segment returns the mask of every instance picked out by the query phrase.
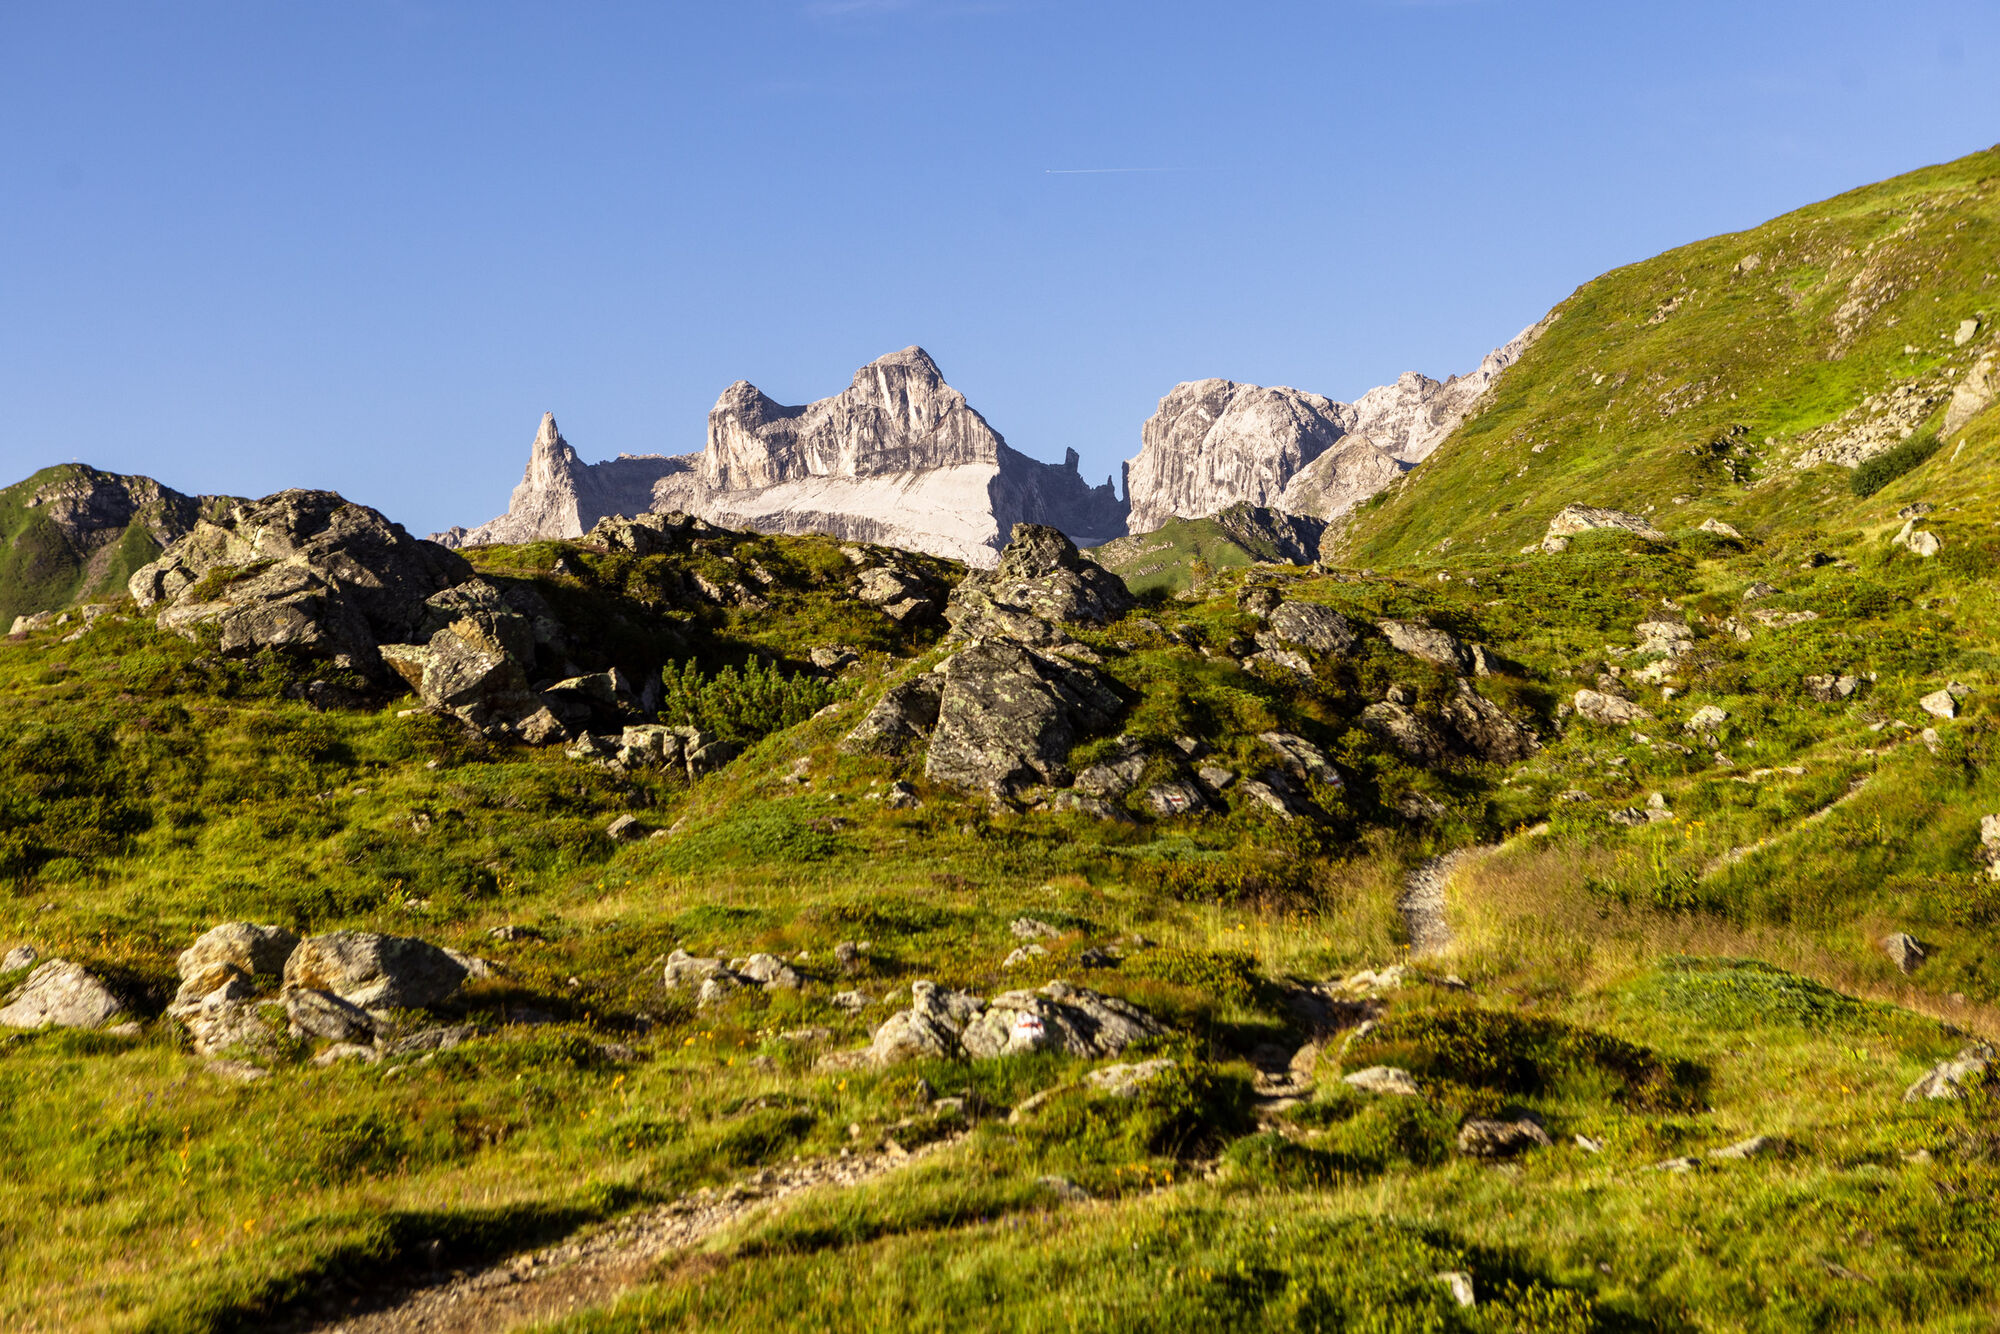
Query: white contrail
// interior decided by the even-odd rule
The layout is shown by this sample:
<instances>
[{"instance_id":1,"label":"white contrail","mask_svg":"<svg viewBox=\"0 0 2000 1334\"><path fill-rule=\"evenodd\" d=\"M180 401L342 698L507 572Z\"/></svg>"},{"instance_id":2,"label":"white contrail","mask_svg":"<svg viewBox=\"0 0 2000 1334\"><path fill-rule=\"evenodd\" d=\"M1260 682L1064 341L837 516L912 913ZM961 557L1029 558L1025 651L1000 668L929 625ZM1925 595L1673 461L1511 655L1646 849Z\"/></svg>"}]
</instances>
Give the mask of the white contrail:
<instances>
[{"instance_id":1,"label":"white contrail","mask_svg":"<svg viewBox=\"0 0 2000 1334\"><path fill-rule=\"evenodd\" d=\"M1174 172L1196 170L1201 168L1179 167L1120 167L1114 168L1071 169L1045 169L1045 174L1110 174Z\"/></svg>"}]
</instances>

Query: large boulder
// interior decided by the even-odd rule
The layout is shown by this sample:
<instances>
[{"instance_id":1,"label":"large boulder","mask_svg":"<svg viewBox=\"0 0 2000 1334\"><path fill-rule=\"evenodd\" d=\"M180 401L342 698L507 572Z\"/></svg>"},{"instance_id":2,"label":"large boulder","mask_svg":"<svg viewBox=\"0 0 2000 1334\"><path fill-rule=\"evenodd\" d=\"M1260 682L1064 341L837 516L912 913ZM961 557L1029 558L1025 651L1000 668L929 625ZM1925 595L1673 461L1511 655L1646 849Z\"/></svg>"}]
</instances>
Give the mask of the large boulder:
<instances>
[{"instance_id":1,"label":"large boulder","mask_svg":"<svg viewBox=\"0 0 2000 1334\"><path fill-rule=\"evenodd\" d=\"M129 580L128 589L143 609L160 608L160 625L193 638L212 631L226 654L275 648L329 661L384 680L377 643L408 641L426 619L428 597L468 579L473 571L464 559L436 544L416 539L375 511L324 491L290 490L253 502L236 503L216 519L205 519Z\"/></svg>"},{"instance_id":2,"label":"large boulder","mask_svg":"<svg viewBox=\"0 0 2000 1334\"><path fill-rule=\"evenodd\" d=\"M1006 795L1022 784L1068 785L1070 778L1065 756L1088 732L1109 726L1121 703L1107 680L1093 669L1001 640L979 640L944 662L939 669L944 677L936 725L925 760L928 779Z\"/></svg>"},{"instance_id":3,"label":"large boulder","mask_svg":"<svg viewBox=\"0 0 2000 1334\"><path fill-rule=\"evenodd\" d=\"M0 1008L0 1026L29 1029L45 1027L96 1028L126 1010L122 1000L81 965L54 957L36 966L22 985L10 995L4 1008Z\"/></svg>"},{"instance_id":4,"label":"large boulder","mask_svg":"<svg viewBox=\"0 0 2000 1334\"><path fill-rule=\"evenodd\" d=\"M1666 541L1666 535L1640 515L1610 509L1577 504L1568 505L1551 519L1540 545L1543 552L1552 554L1565 551L1575 535L1589 531L1611 528L1625 529L1649 541Z\"/></svg>"},{"instance_id":5,"label":"large boulder","mask_svg":"<svg viewBox=\"0 0 2000 1334\"><path fill-rule=\"evenodd\" d=\"M467 975L467 968L444 950L419 939L348 930L309 937L299 943L285 965L283 980L286 991L323 990L365 1010L421 1008L450 997Z\"/></svg>"}]
</instances>

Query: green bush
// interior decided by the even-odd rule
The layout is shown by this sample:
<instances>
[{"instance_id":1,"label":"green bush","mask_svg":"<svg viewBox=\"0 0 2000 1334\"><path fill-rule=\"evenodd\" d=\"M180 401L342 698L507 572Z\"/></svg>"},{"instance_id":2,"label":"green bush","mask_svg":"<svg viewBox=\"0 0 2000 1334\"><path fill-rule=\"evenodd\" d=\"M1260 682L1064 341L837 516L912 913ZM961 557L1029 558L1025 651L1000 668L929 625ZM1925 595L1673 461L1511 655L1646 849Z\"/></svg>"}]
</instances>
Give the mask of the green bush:
<instances>
[{"instance_id":1,"label":"green bush","mask_svg":"<svg viewBox=\"0 0 2000 1334\"><path fill-rule=\"evenodd\" d=\"M1354 1043L1345 1059L1348 1066L1387 1065L1405 1068L1424 1079L1502 1094L1525 1095L1547 1093L1569 1084L1609 1085L1613 1099L1625 1105L1649 1109L1692 1107L1705 1081L1703 1070L1691 1063L1666 1059L1648 1048L1555 1019L1459 1004L1394 1016Z\"/></svg>"},{"instance_id":2,"label":"green bush","mask_svg":"<svg viewBox=\"0 0 2000 1334\"><path fill-rule=\"evenodd\" d=\"M1662 1011L1706 1024L1743 1028L1764 1025L1791 1025L1812 1029L1848 1027L1868 1019L1871 1006L1804 977L1753 959L1683 958L1668 959L1647 990Z\"/></svg>"},{"instance_id":3,"label":"green bush","mask_svg":"<svg viewBox=\"0 0 2000 1334\"><path fill-rule=\"evenodd\" d=\"M1224 1003L1245 1004L1255 997L1257 982L1254 958L1242 953L1169 947L1137 953L1127 960L1121 970L1128 975L1198 989Z\"/></svg>"},{"instance_id":4,"label":"green bush","mask_svg":"<svg viewBox=\"0 0 2000 1334\"><path fill-rule=\"evenodd\" d=\"M1853 472L1849 483L1855 496L1864 498L1873 495L1891 482L1915 469L1937 452L1941 443L1934 433L1924 433L1912 437L1891 449L1864 461Z\"/></svg>"},{"instance_id":5,"label":"green bush","mask_svg":"<svg viewBox=\"0 0 2000 1334\"><path fill-rule=\"evenodd\" d=\"M659 715L664 722L695 726L742 745L804 721L836 699L835 687L828 681L801 673L786 677L774 663L753 659L741 669L726 666L712 676L703 674L691 659L677 671L670 665L663 673L664 695Z\"/></svg>"}]
</instances>

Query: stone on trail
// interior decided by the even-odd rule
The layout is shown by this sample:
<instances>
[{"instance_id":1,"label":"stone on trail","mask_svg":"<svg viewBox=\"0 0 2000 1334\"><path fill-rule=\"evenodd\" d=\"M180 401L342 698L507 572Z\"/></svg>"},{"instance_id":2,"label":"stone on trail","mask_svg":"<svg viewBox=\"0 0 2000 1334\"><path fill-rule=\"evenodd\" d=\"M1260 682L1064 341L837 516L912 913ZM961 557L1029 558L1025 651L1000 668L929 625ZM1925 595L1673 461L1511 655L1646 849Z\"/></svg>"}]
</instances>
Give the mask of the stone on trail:
<instances>
[{"instance_id":1,"label":"stone on trail","mask_svg":"<svg viewBox=\"0 0 2000 1334\"><path fill-rule=\"evenodd\" d=\"M37 965L0 1011L0 1026L29 1029L51 1026L63 1028L96 1028L125 1010L124 1003L93 975L76 963L53 957Z\"/></svg>"}]
</instances>

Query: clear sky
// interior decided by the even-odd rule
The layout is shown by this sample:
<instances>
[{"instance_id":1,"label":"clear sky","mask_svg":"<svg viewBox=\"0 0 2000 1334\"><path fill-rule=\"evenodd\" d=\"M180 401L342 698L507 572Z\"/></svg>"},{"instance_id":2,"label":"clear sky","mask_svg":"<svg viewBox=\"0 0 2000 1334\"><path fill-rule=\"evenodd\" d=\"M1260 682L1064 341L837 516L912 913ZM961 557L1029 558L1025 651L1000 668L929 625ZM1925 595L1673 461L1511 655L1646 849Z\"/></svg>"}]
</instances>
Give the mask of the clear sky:
<instances>
[{"instance_id":1,"label":"clear sky","mask_svg":"<svg viewBox=\"0 0 2000 1334\"><path fill-rule=\"evenodd\" d=\"M869 358L917 342L1015 447L1049 460L1074 446L1095 479L1138 450L1140 424L1176 381L1215 375L1351 397L1405 369L1461 371L1601 270L2000 140L2000 0L1773 0L1181 3L1176 0L714 0L702 4L384 0L115 3L0 0L0 411L0 482L72 457L191 490L259 495L287 486L333 487L423 532L500 513L545 409L586 459L701 448L707 408L739 377L790 403L837 393Z\"/></svg>"}]
</instances>

